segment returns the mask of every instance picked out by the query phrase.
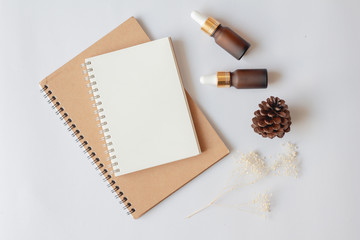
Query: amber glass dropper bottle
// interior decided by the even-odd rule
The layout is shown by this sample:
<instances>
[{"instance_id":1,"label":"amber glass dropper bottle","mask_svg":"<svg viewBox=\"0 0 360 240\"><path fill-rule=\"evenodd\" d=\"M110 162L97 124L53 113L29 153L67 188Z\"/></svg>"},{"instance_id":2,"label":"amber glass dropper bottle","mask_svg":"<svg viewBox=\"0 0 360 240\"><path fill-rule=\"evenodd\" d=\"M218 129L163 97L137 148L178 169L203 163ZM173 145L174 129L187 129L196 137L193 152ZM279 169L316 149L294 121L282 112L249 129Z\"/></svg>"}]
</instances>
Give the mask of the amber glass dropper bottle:
<instances>
[{"instance_id":1,"label":"amber glass dropper bottle","mask_svg":"<svg viewBox=\"0 0 360 240\"><path fill-rule=\"evenodd\" d=\"M217 72L217 74L202 76L200 79L201 84L214 85L220 88L228 87L232 86L239 89L254 88L267 88L268 82L268 75L266 69L239 69L233 72Z\"/></svg>"},{"instance_id":2,"label":"amber glass dropper bottle","mask_svg":"<svg viewBox=\"0 0 360 240\"><path fill-rule=\"evenodd\" d=\"M229 28L221 25L218 21L211 17L206 17L198 12L194 10L191 14L191 17L200 25L202 30L210 36L214 38L216 43L224 49L234 57L239 60L243 56L250 46L251 45Z\"/></svg>"}]
</instances>

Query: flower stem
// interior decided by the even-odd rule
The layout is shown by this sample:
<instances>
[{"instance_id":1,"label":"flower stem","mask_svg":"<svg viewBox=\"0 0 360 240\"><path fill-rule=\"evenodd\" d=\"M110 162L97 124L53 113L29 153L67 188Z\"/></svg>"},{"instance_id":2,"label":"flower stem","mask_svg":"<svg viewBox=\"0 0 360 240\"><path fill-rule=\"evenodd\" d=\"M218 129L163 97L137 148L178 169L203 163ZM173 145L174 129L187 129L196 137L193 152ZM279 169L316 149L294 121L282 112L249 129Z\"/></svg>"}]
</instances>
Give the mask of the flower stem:
<instances>
[{"instance_id":1,"label":"flower stem","mask_svg":"<svg viewBox=\"0 0 360 240\"><path fill-rule=\"evenodd\" d=\"M221 193L217 196L208 204L202 208L201 208L198 210L187 216L187 218L190 218L200 212L204 210L212 205L222 197L226 194L234 190L235 188L236 190L236 187L232 187L227 190L226 189L225 187L222 192L223 193Z\"/></svg>"}]
</instances>

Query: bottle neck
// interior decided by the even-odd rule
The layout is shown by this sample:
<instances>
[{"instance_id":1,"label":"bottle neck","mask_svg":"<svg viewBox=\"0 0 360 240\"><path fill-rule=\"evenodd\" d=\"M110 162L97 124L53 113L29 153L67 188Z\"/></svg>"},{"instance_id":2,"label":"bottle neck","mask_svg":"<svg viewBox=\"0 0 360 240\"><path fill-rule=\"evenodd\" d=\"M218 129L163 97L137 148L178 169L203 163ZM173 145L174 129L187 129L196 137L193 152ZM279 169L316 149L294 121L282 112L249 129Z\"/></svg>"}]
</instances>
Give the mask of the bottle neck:
<instances>
[{"instance_id":1,"label":"bottle neck","mask_svg":"<svg viewBox=\"0 0 360 240\"><path fill-rule=\"evenodd\" d=\"M216 30L220 25L220 23L218 21L211 17L209 17L202 26L201 29L202 30L210 36L212 36Z\"/></svg>"},{"instance_id":2,"label":"bottle neck","mask_svg":"<svg viewBox=\"0 0 360 240\"><path fill-rule=\"evenodd\" d=\"M229 72L217 72L217 87L222 88L230 87L231 85L231 73Z\"/></svg>"}]
</instances>

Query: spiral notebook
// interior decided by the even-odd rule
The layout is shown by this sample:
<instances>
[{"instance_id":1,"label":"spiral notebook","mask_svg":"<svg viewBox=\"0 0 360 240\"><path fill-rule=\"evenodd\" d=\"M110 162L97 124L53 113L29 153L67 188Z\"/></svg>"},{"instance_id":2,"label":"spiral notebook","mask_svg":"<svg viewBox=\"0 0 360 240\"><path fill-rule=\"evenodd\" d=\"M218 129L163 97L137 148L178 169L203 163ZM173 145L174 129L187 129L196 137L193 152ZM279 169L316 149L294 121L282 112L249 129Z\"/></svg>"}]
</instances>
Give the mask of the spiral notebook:
<instances>
[{"instance_id":1,"label":"spiral notebook","mask_svg":"<svg viewBox=\"0 0 360 240\"><path fill-rule=\"evenodd\" d=\"M92 93L86 85L81 67L82 63L88 58L151 41L135 19L132 17L64 65L40 82L40 86L44 95L60 117L62 121L68 125L68 129L83 148L83 150L99 172L104 178L111 190L124 206L128 213L132 215L135 219L138 218L184 185L228 154L229 151L203 114L186 92L186 96L202 153L197 156L116 177L112 169L104 135L99 137L99 132L102 132L101 121L94 116L97 112Z\"/></svg>"},{"instance_id":2,"label":"spiral notebook","mask_svg":"<svg viewBox=\"0 0 360 240\"><path fill-rule=\"evenodd\" d=\"M100 123L103 129L115 176L118 176L198 155L201 152L188 105L170 38L164 38L124 49L86 59L83 67L87 73L85 77L89 82L89 86L93 91L93 97L99 113Z\"/></svg>"}]
</instances>

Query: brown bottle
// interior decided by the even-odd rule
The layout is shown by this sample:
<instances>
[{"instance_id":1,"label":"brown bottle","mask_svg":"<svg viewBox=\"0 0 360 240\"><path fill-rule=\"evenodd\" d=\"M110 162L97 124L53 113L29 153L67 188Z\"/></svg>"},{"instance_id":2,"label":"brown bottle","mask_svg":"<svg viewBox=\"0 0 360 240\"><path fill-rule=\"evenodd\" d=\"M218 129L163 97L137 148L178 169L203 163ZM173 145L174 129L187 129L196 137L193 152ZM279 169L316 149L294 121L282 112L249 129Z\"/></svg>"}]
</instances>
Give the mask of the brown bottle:
<instances>
[{"instance_id":1,"label":"brown bottle","mask_svg":"<svg viewBox=\"0 0 360 240\"><path fill-rule=\"evenodd\" d=\"M206 17L196 11L191 12L191 16L194 20L200 24L202 30L215 39L215 42L238 60L242 57L250 46L251 45L228 27L224 27L216 20L211 17Z\"/></svg>"},{"instance_id":2,"label":"brown bottle","mask_svg":"<svg viewBox=\"0 0 360 240\"><path fill-rule=\"evenodd\" d=\"M202 76L200 79L201 84L214 85L218 87L228 87L232 86L239 89L254 88L267 88L268 82L268 75L266 69L240 69L233 72L217 72L217 74Z\"/></svg>"}]
</instances>

